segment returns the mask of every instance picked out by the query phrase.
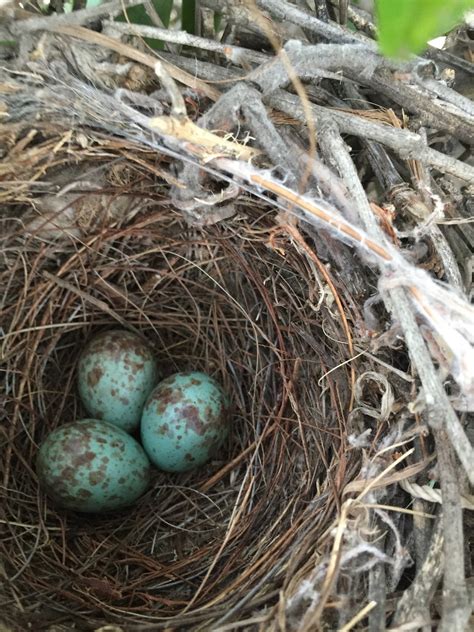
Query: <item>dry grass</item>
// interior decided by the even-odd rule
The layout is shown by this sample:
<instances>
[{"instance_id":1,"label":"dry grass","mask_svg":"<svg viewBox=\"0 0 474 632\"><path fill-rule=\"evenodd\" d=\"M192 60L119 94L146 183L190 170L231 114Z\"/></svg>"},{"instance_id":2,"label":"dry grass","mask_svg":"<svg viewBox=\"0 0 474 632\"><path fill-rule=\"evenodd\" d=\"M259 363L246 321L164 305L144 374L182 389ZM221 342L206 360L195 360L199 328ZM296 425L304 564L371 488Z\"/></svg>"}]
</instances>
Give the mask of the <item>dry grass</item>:
<instances>
[{"instance_id":1,"label":"dry grass","mask_svg":"<svg viewBox=\"0 0 474 632\"><path fill-rule=\"evenodd\" d=\"M329 552L329 528L336 517L343 487L357 474L359 455L347 444L346 420L351 394L351 367L345 330L326 284L308 253L276 226L271 215L250 201L233 220L205 229L189 228L158 191L142 210L129 208L119 220L106 211L87 227L65 226L64 216L77 218L87 205L88 194L78 194L73 216L59 208L49 220L5 218L2 242L3 323L6 333L3 343L6 395L4 414L9 421L2 443L3 526L2 559L8 578L2 602L12 624L40 629L72 620L87 630L105 620L174 628L195 625L216 629L233 608L244 621L261 605L268 607L260 625L267 630L280 601ZM194 472L175 476L156 471L150 491L133 507L120 513L90 517L57 511L39 490L34 465L38 448L47 433L61 424L85 416L76 394L75 373L78 356L86 340L97 331L119 325L143 332L156 353L163 375L190 368L208 371L225 385L233 400L232 435L220 459ZM111 183L101 193L120 208L120 172L128 191L149 191L154 177L128 163L126 169L102 174Z\"/></svg>"}]
</instances>

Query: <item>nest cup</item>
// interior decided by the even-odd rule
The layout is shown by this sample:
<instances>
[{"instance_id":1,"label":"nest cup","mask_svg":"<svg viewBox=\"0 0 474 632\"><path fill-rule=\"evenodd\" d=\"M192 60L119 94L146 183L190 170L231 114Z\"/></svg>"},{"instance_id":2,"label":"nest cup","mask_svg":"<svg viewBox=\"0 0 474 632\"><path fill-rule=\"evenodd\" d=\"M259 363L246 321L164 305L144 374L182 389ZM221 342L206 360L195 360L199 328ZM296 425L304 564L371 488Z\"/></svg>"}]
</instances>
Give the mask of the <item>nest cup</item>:
<instances>
[{"instance_id":1,"label":"nest cup","mask_svg":"<svg viewBox=\"0 0 474 632\"><path fill-rule=\"evenodd\" d=\"M231 219L205 228L190 228L178 212L161 204L116 219L105 214L92 230L63 229L48 235L48 225L5 220L3 268L5 399L1 462L3 509L2 565L9 580L2 589L3 616L14 630L93 630L110 623L126 629L228 629L248 619L250 629L271 629L285 600L285 615L291 624L291 596L330 547L328 531L335 520L341 491L358 469L357 456L347 447L345 421L350 404L351 378L347 338L336 303L312 256L277 226L274 214L251 201ZM232 400L231 433L216 460L185 474L169 474L155 470L150 490L127 510L91 516L60 510L44 494L35 475L35 460L42 441L55 428L86 416L77 395L76 374L78 358L86 342L97 332L120 327L141 333L155 352L163 378L176 371L197 370L208 372L222 384ZM344 286L338 288L338 299L344 302Z\"/></svg>"}]
</instances>

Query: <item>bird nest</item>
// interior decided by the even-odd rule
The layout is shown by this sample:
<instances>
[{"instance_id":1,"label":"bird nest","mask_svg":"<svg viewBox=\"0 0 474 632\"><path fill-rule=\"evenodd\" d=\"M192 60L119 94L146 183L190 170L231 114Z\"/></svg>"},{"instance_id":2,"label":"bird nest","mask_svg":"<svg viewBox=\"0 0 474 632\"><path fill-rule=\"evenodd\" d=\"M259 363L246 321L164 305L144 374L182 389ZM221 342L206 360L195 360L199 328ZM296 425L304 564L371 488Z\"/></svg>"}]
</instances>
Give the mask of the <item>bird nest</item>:
<instances>
[{"instance_id":1,"label":"bird nest","mask_svg":"<svg viewBox=\"0 0 474 632\"><path fill-rule=\"evenodd\" d=\"M249 49L239 68L243 47L209 48L232 58L234 66L165 53L153 76L154 57L119 37L129 27L115 24L112 36L73 25L76 14L87 25L89 9L58 17L22 19L11 28L23 45L2 71L0 282L2 301L4 403L1 409L1 619L8 630L135 632L143 630L263 631L385 629L385 625L426 625L443 616L446 629L462 629L467 611L461 507L472 506L462 471L472 475L471 448L456 413L472 406L470 308L461 298L463 281L450 246L431 219L444 192L455 190L460 213L472 167L458 158L471 128L454 106L442 111L437 98L414 100L411 85L393 64L394 89L385 64L368 44L326 45L302 64L300 47L288 46L290 63L307 81L314 63L329 80L315 91L308 84L305 105L287 88L286 63ZM183 474L154 471L150 489L127 510L94 515L61 510L43 493L34 468L39 446L51 430L86 416L76 392L77 363L82 348L95 333L118 327L139 333L154 351L163 378L177 371L202 370L222 383L232 402L230 438L210 463ZM350 77L345 98L353 104L394 101L414 108L424 123L453 133L456 147L405 129L394 110L344 110L338 95L341 71ZM311 18L308 28L338 42L339 28ZM122 2L90 10L91 21L122 11ZM309 131L318 133L324 163L305 144ZM449 587L440 613L436 591L443 575ZM255 70L251 87L238 78L251 67ZM348 134L355 149L352 159L340 134ZM236 85L221 95L211 82ZM429 169L436 174L436 196L430 189ZM373 91L363 100L356 81ZM434 283L433 274L458 289ZM364 187L378 200L369 206Z\"/></svg>"},{"instance_id":2,"label":"bird nest","mask_svg":"<svg viewBox=\"0 0 474 632\"><path fill-rule=\"evenodd\" d=\"M361 453L350 449L347 420L355 374L350 365L350 308L346 289L329 276L308 243L303 246L275 226L274 215L250 201L240 207L236 218L204 229L189 228L179 213L159 204L112 222L106 214L88 236L71 226L58 228L59 218L25 223L7 219L2 281L7 335L4 341L8 423L2 470L5 498L4 511L12 535L3 542L3 562L10 579L9 607L19 628L45 629L49 623L75 622L78 627L109 621L144 623L179 629L191 624L212 630L230 620L251 618L257 607L277 614L284 593L295 588L327 554L342 489L359 472ZM162 376L184 370L204 370L224 385L232 400L231 436L215 462L182 475L155 472L150 490L130 509L92 517L57 510L39 488L34 466L38 447L49 432L62 424L86 417L76 394L77 361L86 341L95 333L118 325L142 333L157 356ZM75 210L83 214L96 194L79 196ZM139 175L128 168L127 191L134 190ZM119 192L110 185L110 206L118 205ZM106 178L117 178L116 168Z\"/></svg>"}]
</instances>

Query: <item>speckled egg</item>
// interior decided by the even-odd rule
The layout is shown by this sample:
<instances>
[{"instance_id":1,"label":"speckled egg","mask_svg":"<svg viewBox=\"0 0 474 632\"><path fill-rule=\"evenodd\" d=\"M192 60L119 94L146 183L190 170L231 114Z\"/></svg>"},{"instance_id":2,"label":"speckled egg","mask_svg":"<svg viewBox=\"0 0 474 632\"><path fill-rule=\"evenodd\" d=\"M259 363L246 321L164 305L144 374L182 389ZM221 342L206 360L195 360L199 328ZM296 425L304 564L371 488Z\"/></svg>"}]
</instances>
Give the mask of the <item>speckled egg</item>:
<instances>
[{"instance_id":1,"label":"speckled egg","mask_svg":"<svg viewBox=\"0 0 474 632\"><path fill-rule=\"evenodd\" d=\"M98 513L129 506L147 489L150 477L150 463L144 451L137 441L118 427L103 421L89 419L65 425L51 432L41 446L37 460L37 472L40 483L51 498L58 506L81 512Z\"/></svg>"},{"instance_id":2,"label":"speckled egg","mask_svg":"<svg viewBox=\"0 0 474 632\"><path fill-rule=\"evenodd\" d=\"M78 388L80 397L87 411L93 418L103 420L118 426L128 432L132 432L138 427L144 404L158 379L156 361L149 347L137 334L124 330L111 330L99 334L88 343L80 357L78 368Z\"/></svg>"},{"instance_id":3,"label":"speckled egg","mask_svg":"<svg viewBox=\"0 0 474 632\"><path fill-rule=\"evenodd\" d=\"M216 454L228 433L228 401L219 384L206 374L200 372L176 373L162 381L151 393L146 403L141 420L141 436L143 446L151 461L162 470L173 472L181 472L203 464Z\"/></svg>"}]
</instances>

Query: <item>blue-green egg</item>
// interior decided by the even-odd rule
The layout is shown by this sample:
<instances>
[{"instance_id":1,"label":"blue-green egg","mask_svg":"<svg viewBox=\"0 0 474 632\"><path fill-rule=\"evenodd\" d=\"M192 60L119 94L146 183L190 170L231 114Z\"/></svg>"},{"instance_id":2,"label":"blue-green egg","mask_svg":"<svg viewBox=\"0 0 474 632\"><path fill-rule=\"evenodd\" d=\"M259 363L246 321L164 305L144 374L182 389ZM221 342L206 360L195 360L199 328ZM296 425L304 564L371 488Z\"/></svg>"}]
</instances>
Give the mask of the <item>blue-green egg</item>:
<instances>
[{"instance_id":1,"label":"blue-green egg","mask_svg":"<svg viewBox=\"0 0 474 632\"><path fill-rule=\"evenodd\" d=\"M147 489L150 478L150 463L141 445L127 433L116 426L99 420L86 419L81 421L65 425L51 432L41 446L37 459L37 471L39 482L53 501L60 507L81 512L98 513L130 506Z\"/></svg>"},{"instance_id":2,"label":"blue-green egg","mask_svg":"<svg viewBox=\"0 0 474 632\"><path fill-rule=\"evenodd\" d=\"M79 359L78 372L78 389L81 400L88 413L95 419L103 420L118 426L128 432L132 432L138 427L145 401L158 380L156 361L150 348L137 334L124 330L110 330L97 335L87 344Z\"/></svg>"},{"instance_id":3,"label":"blue-green egg","mask_svg":"<svg viewBox=\"0 0 474 632\"><path fill-rule=\"evenodd\" d=\"M141 436L143 446L151 461L162 470L173 472L185 471L203 464L211 458L216 456L229 431L228 418L228 400L221 387L214 379L201 372L176 373L160 382L150 395L144 409L141 422Z\"/></svg>"}]
</instances>

